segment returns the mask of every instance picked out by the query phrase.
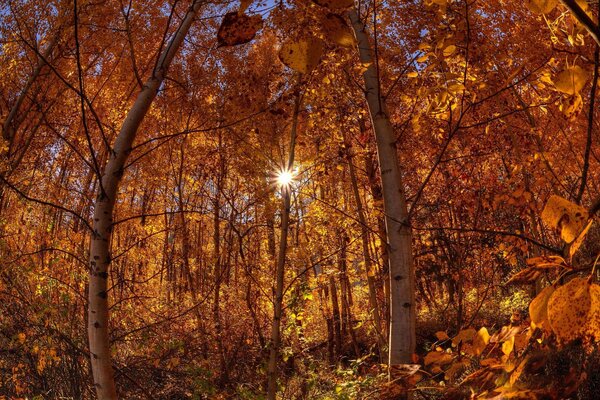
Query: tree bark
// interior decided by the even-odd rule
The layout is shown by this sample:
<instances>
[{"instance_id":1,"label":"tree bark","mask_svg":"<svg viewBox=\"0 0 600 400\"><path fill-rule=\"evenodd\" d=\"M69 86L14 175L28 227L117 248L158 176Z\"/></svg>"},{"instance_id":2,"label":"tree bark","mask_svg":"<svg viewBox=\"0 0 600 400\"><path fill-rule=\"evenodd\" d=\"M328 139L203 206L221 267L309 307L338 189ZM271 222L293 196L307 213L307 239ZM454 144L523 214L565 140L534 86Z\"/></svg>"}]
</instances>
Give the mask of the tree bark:
<instances>
[{"instance_id":1,"label":"tree bark","mask_svg":"<svg viewBox=\"0 0 600 400\"><path fill-rule=\"evenodd\" d=\"M268 366L268 373L267 396L268 400L275 400L276 396L278 372L277 365L279 357L279 349L281 344L280 329L282 314L283 291L284 287L285 260L287 248L287 241L289 226L289 219L291 200L291 188L283 186L281 189L283 195L282 208L281 210L282 214L279 249L276 268L276 283L274 303L274 314L272 324L270 351ZM291 171L293 167L294 159L295 145L301 100L301 94L297 93L296 98L291 131L289 156L286 170Z\"/></svg>"},{"instance_id":2,"label":"tree bark","mask_svg":"<svg viewBox=\"0 0 600 400\"><path fill-rule=\"evenodd\" d=\"M110 356L108 298L107 289L108 271L111 258L109 249L112 232L113 211L115 206L120 181L124 173L123 169L131 150L137 131L157 94L158 90L175 55L182 43L202 3L200 0L194 0L173 37L163 51L152 75L146 83L129 112L116 139L113 150L104 169L94 206L93 227L90 248L88 334L92 373L98 399L105 400L118 399Z\"/></svg>"},{"instance_id":3,"label":"tree bark","mask_svg":"<svg viewBox=\"0 0 600 400\"><path fill-rule=\"evenodd\" d=\"M389 258L390 302L389 366L412 363L412 356L415 350L415 280L412 250L412 232L407 220L408 216L406 200L396 146L396 137L386 109L385 99L381 95L378 75L375 61L371 53L371 47L364 23L360 20L357 10L351 10L349 16L358 44L358 49L361 63L368 67L363 74L366 98L376 139L381 174Z\"/></svg>"}]
</instances>

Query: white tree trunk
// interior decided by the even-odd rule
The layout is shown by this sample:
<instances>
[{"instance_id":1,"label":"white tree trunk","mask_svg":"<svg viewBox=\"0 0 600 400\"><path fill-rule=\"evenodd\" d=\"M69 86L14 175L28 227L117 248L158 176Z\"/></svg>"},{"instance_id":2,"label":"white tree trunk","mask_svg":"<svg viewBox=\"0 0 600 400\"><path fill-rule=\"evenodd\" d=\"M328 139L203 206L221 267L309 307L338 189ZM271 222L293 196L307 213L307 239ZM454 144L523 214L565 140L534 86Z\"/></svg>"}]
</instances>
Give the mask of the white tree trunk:
<instances>
[{"instance_id":1,"label":"white tree trunk","mask_svg":"<svg viewBox=\"0 0 600 400\"><path fill-rule=\"evenodd\" d=\"M110 355L108 302L107 288L108 270L111 259L109 250L111 238L113 211L123 170L138 129L151 105L173 59L190 27L202 1L194 0L177 31L162 53L151 78L147 81L128 114L117 137L111 154L102 175L101 184L94 206L93 227L90 249L88 332L92 372L98 399L105 400L117 399L117 395Z\"/></svg>"},{"instance_id":2,"label":"white tree trunk","mask_svg":"<svg viewBox=\"0 0 600 400\"><path fill-rule=\"evenodd\" d=\"M389 258L390 300L390 324L388 360L390 368L394 365L412 363L412 356L415 350L415 276L412 252L412 235L409 223L406 199L396 147L396 137L386 109L385 99L381 96L378 76L368 35L364 24L360 19L356 10L351 10L349 16L358 44L358 49L361 63L368 67L363 75L368 106L376 139L381 174Z\"/></svg>"}]
</instances>

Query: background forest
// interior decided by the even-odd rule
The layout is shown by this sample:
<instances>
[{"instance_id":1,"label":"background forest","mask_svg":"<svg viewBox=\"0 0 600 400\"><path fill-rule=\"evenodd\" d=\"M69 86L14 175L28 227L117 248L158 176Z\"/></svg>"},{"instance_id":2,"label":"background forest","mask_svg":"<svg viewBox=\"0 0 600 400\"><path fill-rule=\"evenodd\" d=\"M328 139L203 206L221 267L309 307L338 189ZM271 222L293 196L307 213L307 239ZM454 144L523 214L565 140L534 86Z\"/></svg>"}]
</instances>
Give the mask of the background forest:
<instances>
[{"instance_id":1,"label":"background forest","mask_svg":"<svg viewBox=\"0 0 600 400\"><path fill-rule=\"evenodd\" d=\"M0 374L0 399L93 399L194 399L596 399L600 390L600 286L594 283L600 250L596 213L600 207L600 145L597 99L599 52L598 1L579 0L78 0L3 0L0 4Z\"/></svg>"}]
</instances>

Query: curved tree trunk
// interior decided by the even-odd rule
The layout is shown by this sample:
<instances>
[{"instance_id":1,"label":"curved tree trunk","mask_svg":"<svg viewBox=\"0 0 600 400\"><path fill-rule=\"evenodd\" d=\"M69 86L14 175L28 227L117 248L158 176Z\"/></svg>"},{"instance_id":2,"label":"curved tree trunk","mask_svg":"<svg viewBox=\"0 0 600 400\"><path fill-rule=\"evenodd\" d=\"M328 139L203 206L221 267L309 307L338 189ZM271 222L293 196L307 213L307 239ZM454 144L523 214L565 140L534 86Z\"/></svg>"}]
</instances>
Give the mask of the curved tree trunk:
<instances>
[{"instance_id":1,"label":"curved tree trunk","mask_svg":"<svg viewBox=\"0 0 600 400\"><path fill-rule=\"evenodd\" d=\"M195 0L192 4L173 37L164 50L151 77L146 83L128 114L116 139L113 150L104 169L97 197L94 204L93 229L90 247L88 330L89 345L93 378L98 398L102 400L117 399L116 389L110 355L107 288L108 270L111 259L109 250L112 230L112 218L120 181L124 173L123 169L129 154L138 129L151 105L174 57L185 37L203 1Z\"/></svg>"},{"instance_id":2,"label":"curved tree trunk","mask_svg":"<svg viewBox=\"0 0 600 400\"><path fill-rule=\"evenodd\" d=\"M371 51L371 47L364 23L360 19L356 10L351 10L349 16L358 44L358 49L361 63L369 68L363 74L366 96L376 140L381 174L389 258L390 302L389 360L390 372L393 365L411 363L415 347L415 277L412 250L412 233L407 220L408 216L406 200L398 158L396 144L396 137L386 109L385 99L381 96L377 71Z\"/></svg>"}]
</instances>

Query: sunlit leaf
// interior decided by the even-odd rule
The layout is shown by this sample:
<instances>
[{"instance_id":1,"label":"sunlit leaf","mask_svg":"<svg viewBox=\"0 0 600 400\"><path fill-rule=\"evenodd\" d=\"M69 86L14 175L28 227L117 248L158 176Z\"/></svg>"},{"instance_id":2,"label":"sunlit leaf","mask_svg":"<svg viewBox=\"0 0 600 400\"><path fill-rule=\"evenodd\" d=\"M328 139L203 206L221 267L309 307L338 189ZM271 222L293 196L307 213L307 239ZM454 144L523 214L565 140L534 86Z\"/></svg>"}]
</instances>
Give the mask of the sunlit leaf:
<instances>
[{"instance_id":1,"label":"sunlit leaf","mask_svg":"<svg viewBox=\"0 0 600 400\"><path fill-rule=\"evenodd\" d=\"M546 14L552 11L558 4L558 0L525 0L525 4L532 12L540 14Z\"/></svg>"},{"instance_id":2,"label":"sunlit leaf","mask_svg":"<svg viewBox=\"0 0 600 400\"><path fill-rule=\"evenodd\" d=\"M577 94L582 90L586 83L588 79L588 74L585 70L578 66L571 66L573 67L568 67L562 71L555 77L554 82L555 89L561 92L571 95Z\"/></svg>"},{"instance_id":3,"label":"sunlit leaf","mask_svg":"<svg viewBox=\"0 0 600 400\"><path fill-rule=\"evenodd\" d=\"M323 50L323 43L320 39L314 38L306 38L296 41L292 41L284 43L281 48L279 53L279 57L283 64L296 71L305 74L311 72L319 63Z\"/></svg>"},{"instance_id":4,"label":"sunlit leaf","mask_svg":"<svg viewBox=\"0 0 600 400\"><path fill-rule=\"evenodd\" d=\"M443 51L443 55L446 57L450 56L451 55L456 51L457 47L454 45L450 45L446 47L445 47Z\"/></svg>"},{"instance_id":5,"label":"sunlit leaf","mask_svg":"<svg viewBox=\"0 0 600 400\"><path fill-rule=\"evenodd\" d=\"M553 195L548 201L541 215L542 220L551 227L560 231L562 239L569 244L578 237L585 227L589 217L587 209L558 196Z\"/></svg>"},{"instance_id":6,"label":"sunlit leaf","mask_svg":"<svg viewBox=\"0 0 600 400\"><path fill-rule=\"evenodd\" d=\"M529 313L531 321L535 326L540 327L549 328L548 324L548 320L547 307L549 298L553 294L554 290L554 286L548 286L539 293L532 301L529 306Z\"/></svg>"},{"instance_id":7,"label":"sunlit leaf","mask_svg":"<svg viewBox=\"0 0 600 400\"><path fill-rule=\"evenodd\" d=\"M574 340L582 336L584 330L588 322L590 313L592 310L592 303L590 291L591 286L587 279L583 278L575 278L564 285L556 289L549 298L547 307L548 319L550 326L560 341L567 342Z\"/></svg>"},{"instance_id":8,"label":"sunlit leaf","mask_svg":"<svg viewBox=\"0 0 600 400\"><path fill-rule=\"evenodd\" d=\"M473 350L476 355L480 355L488 344L490 340L490 336L486 327L482 327L475 336L473 340Z\"/></svg>"},{"instance_id":9,"label":"sunlit leaf","mask_svg":"<svg viewBox=\"0 0 600 400\"><path fill-rule=\"evenodd\" d=\"M514 336L511 336L509 339L502 343L501 349L502 351L505 355L509 355L512 352L514 348L515 338Z\"/></svg>"}]
</instances>

